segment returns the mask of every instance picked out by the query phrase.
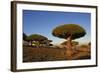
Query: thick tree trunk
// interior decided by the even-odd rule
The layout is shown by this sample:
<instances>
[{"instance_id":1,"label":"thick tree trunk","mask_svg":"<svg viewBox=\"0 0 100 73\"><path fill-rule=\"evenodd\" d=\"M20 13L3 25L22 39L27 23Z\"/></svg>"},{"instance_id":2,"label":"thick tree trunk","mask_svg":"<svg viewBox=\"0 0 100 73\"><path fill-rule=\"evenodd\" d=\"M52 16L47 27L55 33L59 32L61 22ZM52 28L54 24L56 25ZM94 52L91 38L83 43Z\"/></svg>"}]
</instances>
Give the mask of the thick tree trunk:
<instances>
[{"instance_id":1,"label":"thick tree trunk","mask_svg":"<svg viewBox=\"0 0 100 73\"><path fill-rule=\"evenodd\" d=\"M72 44L71 40L72 40L70 35L67 39L68 43L67 41L66 47L66 51L67 59L72 59L73 52L72 48Z\"/></svg>"},{"instance_id":2,"label":"thick tree trunk","mask_svg":"<svg viewBox=\"0 0 100 73\"><path fill-rule=\"evenodd\" d=\"M67 42L68 40L67 45L68 49L71 50L72 48L71 36L67 38Z\"/></svg>"}]
</instances>

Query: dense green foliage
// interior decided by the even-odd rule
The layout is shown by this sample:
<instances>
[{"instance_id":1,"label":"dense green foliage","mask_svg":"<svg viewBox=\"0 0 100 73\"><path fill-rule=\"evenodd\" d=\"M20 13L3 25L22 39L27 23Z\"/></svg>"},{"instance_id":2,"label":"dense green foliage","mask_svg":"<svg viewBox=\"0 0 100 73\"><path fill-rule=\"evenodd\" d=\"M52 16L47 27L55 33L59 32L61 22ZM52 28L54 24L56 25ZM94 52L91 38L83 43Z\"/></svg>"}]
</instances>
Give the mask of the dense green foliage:
<instances>
[{"instance_id":1,"label":"dense green foliage","mask_svg":"<svg viewBox=\"0 0 100 73\"><path fill-rule=\"evenodd\" d=\"M47 40L47 38L41 35L37 34L33 34L27 37L28 42L29 41L40 41Z\"/></svg>"},{"instance_id":2,"label":"dense green foliage","mask_svg":"<svg viewBox=\"0 0 100 73\"><path fill-rule=\"evenodd\" d=\"M70 35L72 40L73 39L79 38L85 35L86 33L84 29L80 26L76 24L63 24L65 25L61 25L57 27L53 30L52 34L57 37L67 39Z\"/></svg>"}]
</instances>

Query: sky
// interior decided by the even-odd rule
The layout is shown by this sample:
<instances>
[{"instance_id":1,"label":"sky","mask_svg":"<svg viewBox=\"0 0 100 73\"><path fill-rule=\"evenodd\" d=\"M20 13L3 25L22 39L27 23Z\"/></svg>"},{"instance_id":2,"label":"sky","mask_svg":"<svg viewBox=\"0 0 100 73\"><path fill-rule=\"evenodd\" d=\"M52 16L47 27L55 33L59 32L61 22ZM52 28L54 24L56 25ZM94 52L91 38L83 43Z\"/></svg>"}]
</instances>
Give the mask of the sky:
<instances>
[{"instance_id":1,"label":"sky","mask_svg":"<svg viewBox=\"0 0 100 73\"><path fill-rule=\"evenodd\" d=\"M85 29L86 33L86 35L84 37L76 39L76 41L79 41L81 43L87 43L91 41L91 14L89 13L72 12L68 12L52 11L44 11L28 10L23 10L23 31L26 35L30 36L28 35L34 34L38 34L42 35L46 37L50 40L53 40L53 42L51 43L55 44L59 44L64 41L66 40L64 39L63 39L56 37L52 35L52 30L56 27L60 25L67 24L77 24L81 26Z\"/></svg>"}]
</instances>

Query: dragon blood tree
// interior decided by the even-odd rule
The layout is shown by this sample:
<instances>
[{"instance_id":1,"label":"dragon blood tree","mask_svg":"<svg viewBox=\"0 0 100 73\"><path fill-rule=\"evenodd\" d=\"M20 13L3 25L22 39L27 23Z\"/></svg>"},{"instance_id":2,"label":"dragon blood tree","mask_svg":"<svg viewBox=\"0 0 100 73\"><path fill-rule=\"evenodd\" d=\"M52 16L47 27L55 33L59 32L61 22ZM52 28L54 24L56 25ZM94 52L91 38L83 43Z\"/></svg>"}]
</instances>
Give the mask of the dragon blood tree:
<instances>
[{"instance_id":1,"label":"dragon blood tree","mask_svg":"<svg viewBox=\"0 0 100 73\"><path fill-rule=\"evenodd\" d=\"M46 38L46 37L39 34L32 34L26 38L28 39L27 40L31 42L31 46L33 41L38 42L40 43L41 41L48 40L48 38Z\"/></svg>"},{"instance_id":2,"label":"dragon blood tree","mask_svg":"<svg viewBox=\"0 0 100 73\"><path fill-rule=\"evenodd\" d=\"M72 40L82 37L86 34L86 33L85 29L80 26L76 24L63 24L65 25L61 25L53 29L52 34L56 37L62 38L67 40L66 47L66 51L67 49L66 54L68 59L70 59L72 56L74 52L72 48Z\"/></svg>"}]
</instances>

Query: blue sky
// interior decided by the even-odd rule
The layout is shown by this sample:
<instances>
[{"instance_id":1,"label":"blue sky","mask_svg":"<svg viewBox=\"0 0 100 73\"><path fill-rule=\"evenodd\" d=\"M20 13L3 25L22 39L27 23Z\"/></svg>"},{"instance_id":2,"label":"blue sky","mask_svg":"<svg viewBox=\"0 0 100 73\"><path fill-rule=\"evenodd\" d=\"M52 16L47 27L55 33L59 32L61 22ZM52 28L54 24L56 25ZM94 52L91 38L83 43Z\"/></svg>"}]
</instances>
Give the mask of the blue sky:
<instances>
[{"instance_id":1,"label":"blue sky","mask_svg":"<svg viewBox=\"0 0 100 73\"><path fill-rule=\"evenodd\" d=\"M62 12L58 11L60 12L56 11L43 11L27 10L23 10L23 32L27 34L27 35L34 34L40 34L44 36L48 37L48 39L53 40L53 43L56 44L60 43L64 41L64 39L58 38L52 35L52 30L56 27L63 24L78 24L83 27L86 31L87 33L84 37L77 39L75 39L81 43L85 43L90 41L91 39L91 15L90 13L86 13L72 12Z\"/></svg>"}]
</instances>

